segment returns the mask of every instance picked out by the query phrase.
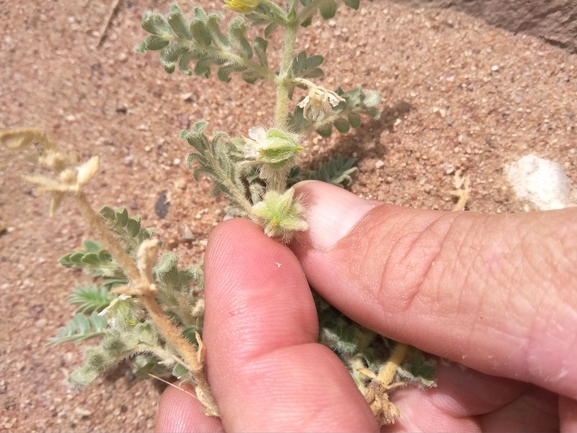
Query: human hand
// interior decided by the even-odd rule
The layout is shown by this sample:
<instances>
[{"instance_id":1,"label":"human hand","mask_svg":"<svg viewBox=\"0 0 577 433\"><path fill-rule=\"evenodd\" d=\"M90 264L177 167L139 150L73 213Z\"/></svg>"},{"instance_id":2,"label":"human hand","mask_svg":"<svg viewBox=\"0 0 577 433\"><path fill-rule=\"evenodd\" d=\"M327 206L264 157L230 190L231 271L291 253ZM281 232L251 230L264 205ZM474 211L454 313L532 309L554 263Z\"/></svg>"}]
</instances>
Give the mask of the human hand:
<instances>
[{"instance_id":1,"label":"human hand","mask_svg":"<svg viewBox=\"0 0 577 433\"><path fill-rule=\"evenodd\" d=\"M203 338L206 345L208 377L222 416L221 420L204 416L196 399L171 387L161 398L156 428L161 431L281 430L366 431L379 429L344 365L329 350L317 343L317 318L306 278L324 298L356 321L384 335L470 367L439 365L436 388L425 390L410 388L397 390L391 397L403 416L387 431L480 431L484 430L529 431L577 431L577 289L577 209L509 215L486 215L414 210L367 201L327 184L307 182L297 188L306 198L310 228L290 249L264 236L260 229L247 220L234 220L221 224L212 232L206 254L206 314Z\"/></svg>"}]
</instances>

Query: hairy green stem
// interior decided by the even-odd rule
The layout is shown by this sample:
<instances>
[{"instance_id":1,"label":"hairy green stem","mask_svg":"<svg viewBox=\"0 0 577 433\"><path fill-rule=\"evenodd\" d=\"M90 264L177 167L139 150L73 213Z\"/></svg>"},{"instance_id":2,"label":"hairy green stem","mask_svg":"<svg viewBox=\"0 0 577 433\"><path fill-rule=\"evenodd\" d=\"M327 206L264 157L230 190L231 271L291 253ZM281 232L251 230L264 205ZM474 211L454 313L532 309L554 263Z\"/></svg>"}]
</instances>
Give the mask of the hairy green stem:
<instances>
[{"instance_id":1,"label":"hairy green stem","mask_svg":"<svg viewBox=\"0 0 577 433\"><path fill-rule=\"evenodd\" d=\"M125 252L121 244L115 239L102 220L100 216L90 205L84 193L80 191L73 195L82 215L89 227L97 233L97 235L114 259L121 267L127 275L130 280L134 282L139 281L140 277L140 273L132 258Z\"/></svg>"},{"instance_id":2,"label":"hairy green stem","mask_svg":"<svg viewBox=\"0 0 577 433\"><path fill-rule=\"evenodd\" d=\"M268 7L274 13L275 17L281 18L280 19L280 21L275 20L273 21L280 23L278 24L285 25L287 22L287 13L279 6L274 2L270 0L261 0L261 4L262 4ZM270 16L266 18L270 19Z\"/></svg>"},{"instance_id":3,"label":"hairy green stem","mask_svg":"<svg viewBox=\"0 0 577 433\"><path fill-rule=\"evenodd\" d=\"M196 349L182 336L181 332L177 329L163 312L154 295L154 290L142 290L139 300L145 308L165 340L177 350L187 364L195 381L203 396L203 401L208 415L218 415L218 410ZM137 287L143 284L141 273L131 257L125 253L122 247L112 235L100 217L90 205L84 193L79 191L74 197L82 215L91 229L95 230L99 238L110 253L126 273L132 284Z\"/></svg>"},{"instance_id":4,"label":"hairy green stem","mask_svg":"<svg viewBox=\"0 0 577 433\"><path fill-rule=\"evenodd\" d=\"M289 92L292 86L291 75L292 62L298 24L297 17L297 0L290 0L289 10L285 32L284 44L279 73L276 82L277 87L276 98L275 121L275 126L282 130L286 129L288 117Z\"/></svg>"}]
</instances>

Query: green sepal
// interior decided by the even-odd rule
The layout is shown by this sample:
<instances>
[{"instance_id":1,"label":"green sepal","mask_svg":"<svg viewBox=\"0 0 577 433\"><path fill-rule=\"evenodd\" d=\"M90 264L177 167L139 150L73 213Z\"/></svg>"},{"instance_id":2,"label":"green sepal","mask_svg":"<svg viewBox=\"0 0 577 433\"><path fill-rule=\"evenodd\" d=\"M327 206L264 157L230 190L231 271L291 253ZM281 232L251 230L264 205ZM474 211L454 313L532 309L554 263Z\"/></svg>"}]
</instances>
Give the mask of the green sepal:
<instances>
[{"instance_id":1,"label":"green sepal","mask_svg":"<svg viewBox=\"0 0 577 433\"><path fill-rule=\"evenodd\" d=\"M181 10L175 3L170 6L170 11L167 17L167 21L170 26L174 32L179 38L184 39L189 41L192 40L192 34L190 30L189 25Z\"/></svg>"},{"instance_id":2,"label":"green sepal","mask_svg":"<svg viewBox=\"0 0 577 433\"><path fill-rule=\"evenodd\" d=\"M174 366L174 367L172 371L172 375L179 379L186 375L190 374L187 368L181 364L179 363Z\"/></svg>"},{"instance_id":3,"label":"green sepal","mask_svg":"<svg viewBox=\"0 0 577 433\"><path fill-rule=\"evenodd\" d=\"M146 12L143 18L141 25L143 29L150 33L154 35L161 36L169 36L171 33L171 28L165 20L160 14L151 12Z\"/></svg>"},{"instance_id":4,"label":"green sepal","mask_svg":"<svg viewBox=\"0 0 577 433\"><path fill-rule=\"evenodd\" d=\"M272 190L267 192L262 201L255 204L252 208L253 214L257 221L264 229L266 236L277 238L286 243L294 236L295 232L305 230L309 227L303 218L304 209L299 200L294 198L294 189L290 188L282 194L277 191Z\"/></svg>"}]
</instances>

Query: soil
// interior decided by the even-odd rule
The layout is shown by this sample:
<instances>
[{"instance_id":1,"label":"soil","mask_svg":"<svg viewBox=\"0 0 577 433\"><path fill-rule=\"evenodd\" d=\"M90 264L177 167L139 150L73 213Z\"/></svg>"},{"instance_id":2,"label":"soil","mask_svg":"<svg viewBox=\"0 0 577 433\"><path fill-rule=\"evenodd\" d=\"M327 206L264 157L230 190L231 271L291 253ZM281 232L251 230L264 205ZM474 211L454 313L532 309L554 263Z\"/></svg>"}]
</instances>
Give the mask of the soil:
<instances>
[{"instance_id":1,"label":"soil","mask_svg":"<svg viewBox=\"0 0 577 433\"><path fill-rule=\"evenodd\" d=\"M299 49L325 56L325 87L378 89L383 95L381 120L367 120L360 129L325 139L310 136L302 164L313 168L334 152L357 156L360 171L350 189L358 195L411 207L450 210L455 202L451 194L455 170L462 169L472 182L467 210L478 212L520 212L530 210L530 205L517 200L504 175L504 166L529 153L561 163L572 182L577 182L577 96L577 57L532 36L516 35L451 10L417 10L385 1L362 2L358 13L342 8L329 23L318 20L302 33ZM101 155L101 174L86 187L93 205L124 206L143 217L143 226L155 227L165 249L179 252L183 264L200 263L209 231L223 218L226 199L210 197L211 182L204 178L195 183L184 163L190 147L177 137L180 130L203 118L210 122L209 130L244 136L252 125L269 125L273 106L270 86L244 84L237 76L227 85L216 80L165 74L156 54L135 54L132 48L144 38L139 21L146 10L157 8L165 14L168 6L149 0L122 0L99 49L97 43L112 2L27 0L20 2L0 2L0 93L2 97L0 127L43 126L53 141L75 148L83 160L93 155ZM45 343L70 319L75 309L66 302L71 289L85 278L80 273L61 269L55 261L92 235L68 201L54 217L48 220L49 199L18 176L34 170L21 153L0 149L0 227L5 227L0 238L0 360L0 430L24 432L45 431L152 431L159 390L150 382L138 382L127 373L100 379L92 386L77 392L65 381L68 374L82 362L82 350L72 344L45 348ZM164 190L171 206L163 219L154 212L157 199ZM207 10L220 10L221 1L202 1ZM279 46L278 34L274 36L269 51ZM183 1L182 8L188 15L192 7Z\"/></svg>"}]
</instances>

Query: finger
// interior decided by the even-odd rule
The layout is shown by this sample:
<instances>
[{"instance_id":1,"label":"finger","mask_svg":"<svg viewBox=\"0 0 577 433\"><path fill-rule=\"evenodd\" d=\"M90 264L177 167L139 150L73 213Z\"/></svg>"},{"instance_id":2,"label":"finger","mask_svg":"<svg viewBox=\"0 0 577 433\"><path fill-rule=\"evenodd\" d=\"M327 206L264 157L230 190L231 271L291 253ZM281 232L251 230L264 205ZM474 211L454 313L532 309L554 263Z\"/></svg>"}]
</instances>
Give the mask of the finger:
<instances>
[{"instance_id":1,"label":"finger","mask_svg":"<svg viewBox=\"0 0 577 433\"><path fill-rule=\"evenodd\" d=\"M439 364L437 370L437 387L424 390L412 387L400 389L394 393L391 400L398 408L402 416L395 424L385 430L389 432L416 431L448 431L471 432L482 431L477 415L492 412L517 399L530 385L522 382L490 376L455 364Z\"/></svg>"},{"instance_id":2,"label":"finger","mask_svg":"<svg viewBox=\"0 0 577 433\"><path fill-rule=\"evenodd\" d=\"M222 424L219 418L206 415L202 410L202 405L196 397L192 386L185 384L170 386L163 392L159 402L158 411L155 423L155 432L170 432L174 433L185 432L204 432L208 433L217 432L224 432Z\"/></svg>"},{"instance_id":3,"label":"finger","mask_svg":"<svg viewBox=\"0 0 577 433\"><path fill-rule=\"evenodd\" d=\"M577 209L507 215L483 215L470 212L445 212L425 211L369 202L339 188L319 182L306 182L296 187L307 205L309 230L291 246L299 259L310 283L321 295L351 318L384 335L487 373L525 380L577 399L577 363L573 360L577 349L577 292L574 288L577 275Z\"/></svg>"},{"instance_id":4,"label":"finger","mask_svg":"<svg viewBox=\"0 0 577 433\"><path fill-rule=\"evenodd\" d=\"M480 417L481 426L483 431L498 432L559 432L558 395L547 390L533 386L513 401L498 410Z\"/></svg>"},{"instance_id":5,"label":"finger","mask_svg":"<svg viewBox=\"0 0 577 433\"><path fill-rule=\"evenodd\" d=\"M226 430L273 431L291 430L322 431L374 431L378 429L374 416L341 361L327 348L317 344L318 322L310 289L298 262L292 252L285 246L265 236L260 228L247 220L232 220L219 225L211 234L205 258L206 285L205 290L206 310L203 337L207 350L208 377Z\"/></svg>"}]
</instances>

